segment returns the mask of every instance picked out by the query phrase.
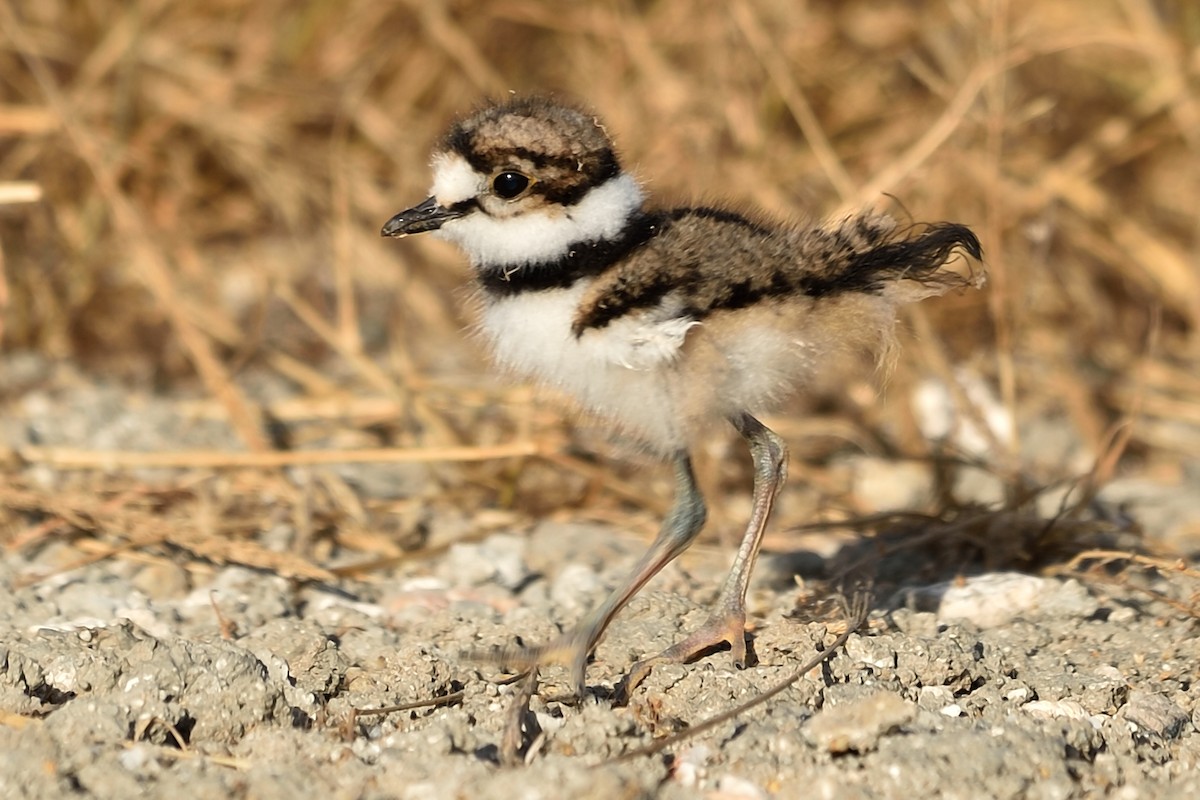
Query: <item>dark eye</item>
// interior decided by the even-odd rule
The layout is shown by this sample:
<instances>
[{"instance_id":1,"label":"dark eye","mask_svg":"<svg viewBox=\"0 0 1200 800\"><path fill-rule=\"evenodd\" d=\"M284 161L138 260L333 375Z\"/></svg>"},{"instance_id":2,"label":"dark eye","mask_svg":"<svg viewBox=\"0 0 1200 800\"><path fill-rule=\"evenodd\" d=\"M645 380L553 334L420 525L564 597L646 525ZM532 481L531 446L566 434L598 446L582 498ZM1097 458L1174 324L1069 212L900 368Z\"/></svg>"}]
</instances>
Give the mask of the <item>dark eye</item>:
<instances>
[{"instance_id":1,"label":"dark eye","mask_svg":"<svg viewBox=\"0 0 1200 800\"><path fill-rule=\"evenodd\" d=\"M504 199L514 199L526 190L530 184L530 179L521 173L509 171L501 173L492 179L492 189L496 195Z\"/></svg>"}]
</instances>

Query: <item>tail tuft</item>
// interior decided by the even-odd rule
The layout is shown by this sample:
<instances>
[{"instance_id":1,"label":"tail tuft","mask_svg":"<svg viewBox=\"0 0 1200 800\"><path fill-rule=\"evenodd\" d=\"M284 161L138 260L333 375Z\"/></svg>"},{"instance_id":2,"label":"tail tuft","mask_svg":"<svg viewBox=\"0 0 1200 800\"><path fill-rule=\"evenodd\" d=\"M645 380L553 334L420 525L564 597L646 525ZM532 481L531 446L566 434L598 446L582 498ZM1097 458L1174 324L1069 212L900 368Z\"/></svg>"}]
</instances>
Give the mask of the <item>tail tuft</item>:
<instances>
[{"instance_id":1,"label":"tail tuft","mask_svg":"<svg viewBox=\"0 0 1200 800\"><path fill-rule=\"evenodd\" d=\"M812 297L847 292L880 292L890 285L902 281L914 281L925 288L916 294L927 296L958 287L977 286L982 283L982 273L969 272L966 276L942 269L959 250L977 261L982 259L982 248L977 236L965 225L943 222L898 228L890 218L878 215L862 215L845 220L835 228L822 230L820 234L823 269L814 270L803 278L803 289Z\"/></svg>"}]
</instances>

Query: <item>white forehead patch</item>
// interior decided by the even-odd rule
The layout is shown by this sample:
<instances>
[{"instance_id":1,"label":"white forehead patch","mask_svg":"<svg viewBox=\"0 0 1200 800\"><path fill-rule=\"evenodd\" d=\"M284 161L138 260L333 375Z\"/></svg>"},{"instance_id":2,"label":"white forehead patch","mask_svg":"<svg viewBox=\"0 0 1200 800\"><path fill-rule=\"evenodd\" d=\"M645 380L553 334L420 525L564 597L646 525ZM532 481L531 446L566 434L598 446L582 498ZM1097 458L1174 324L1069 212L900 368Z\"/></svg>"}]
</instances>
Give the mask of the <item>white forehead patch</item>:
<instances>
[{"instance_id":1,"label":"white forehead patch","mask_svg":"<svg viewBox=\"0 0 1200 800\"><path fill-rule=\"evenodd\" d=\"M448 207L454 204L477 196L485 185L486 177L472 168L463 157L455 153L443 153L435 154L432 160L433 182L430 192L441 206Z\"/></svg>"}]
</instances>

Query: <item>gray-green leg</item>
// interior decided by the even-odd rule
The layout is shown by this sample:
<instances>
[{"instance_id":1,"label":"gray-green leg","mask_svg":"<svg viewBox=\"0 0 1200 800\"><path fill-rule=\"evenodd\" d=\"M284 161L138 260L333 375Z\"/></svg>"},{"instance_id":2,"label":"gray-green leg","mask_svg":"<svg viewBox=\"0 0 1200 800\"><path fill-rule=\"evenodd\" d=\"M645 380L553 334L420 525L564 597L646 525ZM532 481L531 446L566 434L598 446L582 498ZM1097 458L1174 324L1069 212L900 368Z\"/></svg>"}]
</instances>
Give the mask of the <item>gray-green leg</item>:
<instances>
[{"instance_id":1,"label":"gray-green leg","mask_svg":"<svg viewBox=\"0 0 1200 800\"><path fill-rule=\"evenodd\" d=\"M787 448L781 438L749 414L741 414L729 420L749 444L754 463L753 509L742 541L729 574L723 586L713 613L704 625L682 641L653 657L640 661L633 666L622 685L619 694L622 702L627 701L632 692L657 663L683 663L714 647L726 643L730 645L734 662L739 668L745 666L746 654L745 631L745 601L750 578L761 544L763 534L775 500L785 481L787 468Z\"/></svg>"},{"instance_id":2,"label":"gray-green leg","mask_svg":"<svg viewBox=\"0 0 1200 800\"><path fill-rule=\"evenodd\" d=\"M702 528L706 517L705 503L696 483L690 459L685 452L675 458L676 493L673 505L653 543L622 585L615 590L575 628L547 645L502 654L498 660L511 668L534 670L549 664L563 664L569 668L572 684L577 694L582 694L587 660L615 615L653 576L688 547Z\"/></svg>"}]
</instances>

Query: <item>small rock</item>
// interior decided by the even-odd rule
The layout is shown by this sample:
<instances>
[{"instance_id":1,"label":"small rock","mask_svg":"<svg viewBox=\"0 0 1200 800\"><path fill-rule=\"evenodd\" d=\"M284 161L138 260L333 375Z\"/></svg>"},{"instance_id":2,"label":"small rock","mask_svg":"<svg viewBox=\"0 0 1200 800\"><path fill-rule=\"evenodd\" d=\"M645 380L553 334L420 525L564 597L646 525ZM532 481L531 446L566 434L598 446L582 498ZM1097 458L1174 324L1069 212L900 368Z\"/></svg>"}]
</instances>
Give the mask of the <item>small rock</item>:
<instances>
[{"instance_id":1,"label":"small rock","mask_svg":"<svg viewBox=\"0 0 1200 800\"><path fill-rule=\"evenodd\" d=\"M1192 541L1196 530L1196 520L1200 518L1200 492L1196 491L1194 486L1166 484L1146 477L1125 477L1110 481L1100 491L1097 499L1123 511L1136 520L1144 529L1158 540L1171 543Z\"/></svg>"},{"instance_id":2,"label":"small rock","mask_svg":"<svg viewBox=\"0 0 1200 800\"><path fill-rule=\"evenodd\" d=\"M960 466L956 471L953 482L953 496L962 502L991 506L1004 504L1007 488L1005 480L992 470L971 466Z\"/></svg>"},{"instance_id":3,"label":"small rock","mask_svg":"<svg viewBox=\"0 0 1200 800\"><path fill-rule=\"evenodd\" d=\"M899 462L895 460L868 456L858 456L852 462L854 495L867 513L881 513L916 508L925 504L934 493L934 480L930 469L924 464Z\"/></svg>"},{"instance_id":4,"label":"small rock","mask_svg":"<svg viewBox=\"0 0 1200 800\"><path fill-rule=\"evenodd\" d=\"M1116 713L1127 701L1129 688L1123 679L1114 680L1107 677L1095 677L1079 676L1082 680L1082 693L1077 693L1081 705L1091 714L1102 714L1111 715Z\"/></svg>"},{"instance_id":5,"label":"small rock","mask_svg":"<svg viewBox=\"0 0 1200 800\"><path fill-rule=\"evenodd\" d=\"M265 664L272 667L277 658L287 672L279 677L282 684L308 694L322 696L332 693L341 682L347 667L346 660L333 640L311 622L291 619L279 619L268 623L241 640L241 644L256 655Z\"/></svg>"},{"instance_id":6,"label":"small rock","mask_svg":"<svg viewBox=\"0 0 1200 800\"><path fill-rule=\"evenodd\" d=\"M732 775L724 775L717 779L716 794L708 796L725 800L760 800L766 797L764 791L747 779Z\"/></svg>"},{"instance_id":7,"label":"small rock","mask_svg":"<svg viewBox=\"0 0 1200 800\"><path fill-rule=\"evenodd\" d=\"M157 562L141 568L131 581L132 586L151 598L157 600L182 597L190 590L188 574L186 570L178 565L170 562Z\"/></svg>"},{"instance_id":8,"label":"small rock","mask_svg":"<svg viewBox=\"0 0 1200 800\"><path fill-rule=\"evenodd\" d=\"M553 580L550 589L550 597L556 606L568 610L578 610L592 606L594 596L602 593L604 585L598 573L588 565L575 563L565 565Z\"/></svg>"},{"instance_id":9,"label":"small rock","mask_svg":"<svg viewBox=\"0 0 1200 800\"><path fill-rule=\"evenodd\" d=\"M1179 736L1189 719L1187 713L1175 703L1164 695L1142 690L1134 690L1129 693L1128 701L1122 710L1125 719L1145 732L1169 739Z\"/></svg>"},{"instance_id":10,"label":"small rock","mask_svg":"<svg viewBox=\"0 0 1200 800\"><path fill-rule=\"evenodd\" d=\"M706 775L707 766L713 755L711 748L703 744L697 744L684 749L674 761L671 776L676 783L688 788L695 788Z\"/></svg>"},{"instance_id":11,"label":"small rock","mask_svg":"<svg viewBox=\"0 0 1200 800\"><path fill-rule=\"evenodd\" d=\"M1133 622L1138 617L1138 612L1134 609L1127 606L1123 606L1112 611L1108 616L1107 621L1114 624L1125 624Z\"/></svg>"},{"instance_id":12,"label":"small rock","mask_svg":"<svg viewBox=\"0 0 1200 800\"><path fill-rule=\"evenodd\" d=\"M1077 616L1089 614L1094 603L1080 584L1073 581L1062 582L1020 573L987 573L960 581L936 584L907 593L906 605L920 611L935 611L940 620L965 620L983 629L1002 626L1017 618L1050 611L1056 616Z\"/></svg>"},{"instance_id":13,"label":"small rock","mask_svg":"<svg viewBox=\"0 0 1200 800\"><path fill-rule=\"evenodd\" d=\"M1005 700L1019 704L1025 702L1030 696L1032 691L1027 687L1016 687L1006 692L1004 695Z\"/></svg>"},{"instance_id":14,"label":"small rock","mask_svg":"<svg viewBox=\"0 0 1200 800\"><path fill-rule=\"evenodd\" d=\"M880 738L910 722L917 714L917 706L889 692L880 691L847 703L826 708L817 714L804 729L804 734L810 743L831 753L868 752L876 747Z\"/></svg>"},{"instance_id":15,"label":"small rock","mask_svg":"<svg viewBox=\"0 0 1200 800\"><path fill-rule=\"evenodd\" d=\"M950 688L943 686L921 686L918 690L917 702L920 707L928 710L940 712L954 702L954 693Z\"/></svg>"},{"instance_id":16,"label":"small rock","mask_svg":"<svg viewBox=\"0 0 1200 800\"><path fill-rule=\"evenodd\" d=\"M493 583L514 591L528 580L530 571L524 560L525 542L524 538L511 535L495 534L477 544L455 544L437 566L437 574L452 586L476 586Z\"/></svg>"},{"instance_id":17,"label":"small rock","mask_svg":"<svg viewBox=\"0 0 1200 800\"><path fill-rule=\"evenodd\" d=\"M1071 700L1034 700L1022 706L1023 710L1033 716L1044 718L1063 718L1081 720L1086 720L1090 718L1088 713L1079 702Z\"/></svg>"},{"instance_id":18,"label":"small rock","mask_svg":"<svg viewBox=\"0 0 1200 800\"><path fill-rule=\"evenodd\" d=\"M882 669L895 669L897 662L897 655L893 646L888 642L874 637L854 636L847 641L844 647L846 654L856 662Z\"/></svg>"},{"instance_id":19,"label":"small rock","mask_svg":"<svg viewBox=\"0 0 1200 800\"><path fill-rule=\"evenodd\" d=\"M987 458L992 454L992 440L1010 441L1014 427L1013 418L986 379L971 371L959 370L955 376L958 390L966 394L978 416L990 430L990 435L979 429L975 418L960 414L954 391L941 379L928 379L919 386L912 397L918 424L926 438L937 441L946 441L965 452Z\"/></svg>"}]
</instances>

